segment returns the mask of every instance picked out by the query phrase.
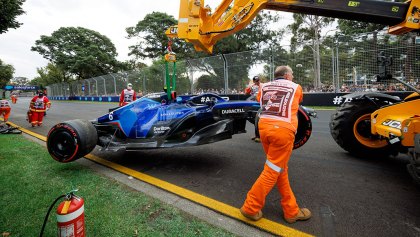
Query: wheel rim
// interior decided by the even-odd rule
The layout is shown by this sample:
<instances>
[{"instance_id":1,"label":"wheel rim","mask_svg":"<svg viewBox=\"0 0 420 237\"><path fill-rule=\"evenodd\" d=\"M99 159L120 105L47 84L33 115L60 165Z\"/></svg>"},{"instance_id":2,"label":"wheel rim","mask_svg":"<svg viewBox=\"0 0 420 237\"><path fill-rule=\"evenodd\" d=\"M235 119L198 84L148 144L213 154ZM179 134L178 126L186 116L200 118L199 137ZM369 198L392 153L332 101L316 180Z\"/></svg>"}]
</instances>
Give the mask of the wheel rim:
<instances>
[{"instance_id":1,"label":"wheel rim","mask_svg":"<svg viewBox=\"0 0 420 237\"><path fill-rule=\"evenodd\" d=\"M372 148L382 148L388 145L388 143L384 140L380 140L371 135L371 123L370 114L365 114L357 119L353 127L353 132L358 142L365 146Z\"/></svg>"},{"instance_id":2,"label":"wheel rim","mask_svg":"<svg viewBox=\"0 0 420 237\"><path fill-rule=\"evenodd\" d=\"M65 131L60 131L55 134L50 138L51 142L50 143L51 151L54 155L56 157L61 161L65 161L72 158L77 151L77 145L75 142L74 138L69 132Z\"/></svg>"}]
</instances>

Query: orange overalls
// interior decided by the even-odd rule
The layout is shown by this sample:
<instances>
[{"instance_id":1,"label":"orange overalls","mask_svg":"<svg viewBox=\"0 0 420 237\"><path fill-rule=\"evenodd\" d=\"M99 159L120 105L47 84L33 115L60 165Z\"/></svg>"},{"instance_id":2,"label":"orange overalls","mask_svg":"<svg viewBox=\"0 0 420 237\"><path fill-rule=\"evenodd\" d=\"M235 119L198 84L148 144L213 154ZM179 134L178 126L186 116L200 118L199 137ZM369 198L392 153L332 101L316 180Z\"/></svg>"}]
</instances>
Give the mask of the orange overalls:
<instances>
[{"instance_id":1,"label":"orange overalls","mask_svg":"<svg viewBox=\"0 0 420 237\"><path fill-rule=\"evenodd\" d=\"M267 157L267 159L262 172L248 193L242 208L243 211L250 215L255 215L264 207L266 196L276 184L281 196L281 204L285 218L291 218L296 216L299 212L299 208L292 190L291 189L288 178L288 162L292 152L295 135L298 123L297 116L299 105L303 99L303 95L301 86L291 81L283 79L279 79L262 85L256 99L260 102L262 111L258 125L262 144Z\"/></svg>"},{"instance_id":2,"label":"orange overalls","mask_svg":"<svg viewBox=\"0 0 420 237\"><path fill-rule=\"evenodd\" d=\"M6 100L0 100L0 116L3 116L4 117L4 121L7 122L10 115L10 112L11 110L9 102Z\"/></svg>"},{"instance_id":3,"label":"orange overalls","mask_svg":"<svg viewBox=\"0 0 420 237\"><path fill-rule=\"evenodd\" d=\"M30 109L32 114L31 117L31 123L33 127L36 125L41 126L43 122L44 113L46 112L46 107L50 108L51 103L50 103L49 99L45 96L39 97L40 96L36 96L31 100Z\"/></svg>"},{"instance_id":4,"label":"orange overalls","mask_svg":"<svg viewBox=\"0 0 420 237\"><path fill-rule=\"evenodd\" d=\"M12 94L14 95L11 95L11 99L13 104L16 104L17 100L17 96L18 97L16 94Z\"/></svg>"}]
</instances>

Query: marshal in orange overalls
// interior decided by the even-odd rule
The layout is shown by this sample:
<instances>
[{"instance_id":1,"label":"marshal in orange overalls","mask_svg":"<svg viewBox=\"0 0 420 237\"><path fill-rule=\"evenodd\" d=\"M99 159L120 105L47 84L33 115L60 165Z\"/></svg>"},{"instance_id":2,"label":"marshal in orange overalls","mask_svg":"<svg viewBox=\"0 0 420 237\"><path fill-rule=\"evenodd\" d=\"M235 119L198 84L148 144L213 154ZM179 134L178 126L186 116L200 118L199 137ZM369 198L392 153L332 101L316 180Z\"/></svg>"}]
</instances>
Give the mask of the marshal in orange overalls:
<instances>
[{"instance_id":1,"label":"marshal in orange overalls","mask_svg":"<svg viewBox=\"0 0 420 237\"><path fill-rule=\"evenodd\" d=\"M16 94L12 94L10 97L12 101L13 104L16 104L17 102L18 95Z\"/></svg>"},{"instance_id":2,"label":"marshal in orange overalls","mask_svg":"<svg viewBox=\"0 0 420 237\"><path fill-rule=\"evenodd\" d=\"M0 100L0 116L3 116L4 117L4 121L7 122L10 115L11 108L9 102L6 100Z\"/></svg>"},{"instance_id":3,"label":"marshal in orange overalls","mask_svg":"<svg viewBox=\"0 0 420 237\"><path fill-rule=\"evenodd\" d=\"M299 105L303 99L303 95L301 86L291 81L292 75L289 75L290 79L283 78L279 78L275 81L263 84L258 94L257 99L260 103L262 111L258 125L262 144L267 158L264 168L262 172L248 193L245 201L241 209L241 213L245 216L253 220L257 220L261 218L262 214L261 210L264 206L266 197L271 190L276 185L281 196L281 204L283 211L285 220L290 223L300 220L305 220L310 218L310 212L307 208L300 209L289 183L288 174L288 163L292 150L298 123L297 116Z\"/></svg>"},{"instance_id":4,"label":"marshal in orange overalls","mask_svg":"<svg viewBox=\"0 0 420 237\"><path fill-rule=\"evenodd\" d=\"M36 96L32 98L30 105L31 117L30 121L33 127L36 125L41 126L43 122L44 113L45 113L47 108L50 108L51 104L48 98L41 92Z\"/></svg>"}]
</instances>

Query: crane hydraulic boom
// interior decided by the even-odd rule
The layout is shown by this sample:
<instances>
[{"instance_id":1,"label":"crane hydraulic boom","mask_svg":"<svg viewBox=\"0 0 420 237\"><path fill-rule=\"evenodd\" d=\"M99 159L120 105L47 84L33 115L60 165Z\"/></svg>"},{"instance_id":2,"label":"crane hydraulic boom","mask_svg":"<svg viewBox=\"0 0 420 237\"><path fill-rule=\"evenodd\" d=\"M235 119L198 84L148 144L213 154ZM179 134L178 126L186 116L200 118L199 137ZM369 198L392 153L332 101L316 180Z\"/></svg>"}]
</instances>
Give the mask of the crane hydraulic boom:
<instances>
[{"instance_id":1,"label":"crane hydraulic boom","mask_svg":"<svg viewBox=\"0 0 420 237\"><path fill-rule=\"evenodd\" d=\"M352 1L346 0L223 0L213 13L210 8L204 5L204 0L180 0L180 7L178 25L170 27L165 33L170 37L177 37L193 44L196 50L211 53L214 46L218 40L233 34L247 26L261 10L265 9L315 15L384 24L390 26L388 32L392 34L401 34L420 29L420 0L413 0L402 3L368 0L356 0Z\"/></svg>"}]
</instances>

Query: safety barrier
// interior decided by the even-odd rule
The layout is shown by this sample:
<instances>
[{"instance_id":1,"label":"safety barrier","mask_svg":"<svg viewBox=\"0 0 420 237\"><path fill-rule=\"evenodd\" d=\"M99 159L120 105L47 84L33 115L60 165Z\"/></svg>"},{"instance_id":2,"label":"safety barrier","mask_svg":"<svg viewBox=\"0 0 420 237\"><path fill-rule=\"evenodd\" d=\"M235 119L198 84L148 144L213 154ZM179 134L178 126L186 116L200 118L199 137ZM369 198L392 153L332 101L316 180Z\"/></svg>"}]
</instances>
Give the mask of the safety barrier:
<instances>
[{"instance_id":1,"label":"safety barrier","mask_svg":"<svg viewBox=\"0 0 420 237\"><path fill-rule=\"evenodd\" d=\"M347 101L343 96L350 93L304 93L304 100L302 105L307 106L338 106ZM118 102L120 97L116 96L104 96L100 97L96 96L88 96L58 97L52 96L54 97L48 97L52 100L64 101L65 100L81 101L90 102ZM246 100L248 97L248 95L240 94L229 94L227 95L220 95L220 96L229 98L229 100ZM402 99L413 92L386 92L386 94L399 97Z\"/></svg>"}]
</instances>

